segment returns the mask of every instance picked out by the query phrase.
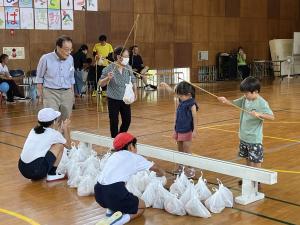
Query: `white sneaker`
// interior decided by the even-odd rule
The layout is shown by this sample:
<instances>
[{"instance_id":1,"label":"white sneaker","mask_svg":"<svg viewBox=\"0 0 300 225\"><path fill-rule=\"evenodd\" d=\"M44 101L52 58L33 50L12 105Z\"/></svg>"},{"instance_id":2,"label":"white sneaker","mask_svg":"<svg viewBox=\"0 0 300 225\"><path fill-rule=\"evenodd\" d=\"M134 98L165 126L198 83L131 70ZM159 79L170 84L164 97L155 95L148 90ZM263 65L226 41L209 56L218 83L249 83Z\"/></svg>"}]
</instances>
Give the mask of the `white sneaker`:
<instances>
[{"instance_id":1,"label":"white sneaker","mask_svg":"<svg viewBox=\"0 0 300 225\"><path fill-rule=\"evenodd\" d=\"M62 180L66 178L65 174L56 173L55 175L51 175L47 174L47 176L46 181L49 182L55 181Z\"/></svg>"}]
</instances>

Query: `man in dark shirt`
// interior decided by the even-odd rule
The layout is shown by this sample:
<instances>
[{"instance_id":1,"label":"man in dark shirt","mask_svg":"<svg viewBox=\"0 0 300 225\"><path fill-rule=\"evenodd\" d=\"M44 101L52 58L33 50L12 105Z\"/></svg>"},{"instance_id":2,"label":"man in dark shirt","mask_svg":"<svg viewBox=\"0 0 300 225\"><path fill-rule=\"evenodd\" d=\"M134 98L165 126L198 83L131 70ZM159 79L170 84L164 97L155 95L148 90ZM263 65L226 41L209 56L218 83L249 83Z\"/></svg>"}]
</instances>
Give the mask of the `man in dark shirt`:
<instances>
[{"instance_id":1,"label":"man in dark shirt","mask_svg":"<svg viewBox=\"0 0 300 225\"><path fill-rule=\"evenodd\" d=\"M148 84L147 82L147 78L146 73L149 69L149 67L148 66L144 66L143 62L142 57L138 54L139 50L137 45L135 45L130 48L131 52L130 56L129 63L134 71L140 74L142 74L138 78L142 79L143 82L145 86L145 90L156 90L157 88L156 86Z\"/></svg>"},{"instance_id":2,"label":"man in dark shirt","mask_svg":"<svg viewBox=\"0 0 300 225\"><path fill-rule=\"evenodd\" d=\"M74 64L75 71L74 75L75 79L75 86L74 84L75 90L75 94L76 96L80 96L82 93L82 87L84 86L83 77L83 65L86 61L86 57L88 50L88 46L84 44L83 44L75 54L73 54Z\"/></svg>"}]
</instances>

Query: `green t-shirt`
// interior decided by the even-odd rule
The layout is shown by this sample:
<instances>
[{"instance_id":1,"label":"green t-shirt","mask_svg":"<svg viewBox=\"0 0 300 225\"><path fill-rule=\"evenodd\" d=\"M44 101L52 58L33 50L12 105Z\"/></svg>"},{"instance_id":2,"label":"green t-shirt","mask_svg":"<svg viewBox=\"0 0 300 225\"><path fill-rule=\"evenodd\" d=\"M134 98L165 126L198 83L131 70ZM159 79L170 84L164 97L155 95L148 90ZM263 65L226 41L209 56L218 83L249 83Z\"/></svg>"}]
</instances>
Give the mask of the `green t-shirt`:
<instances>
[{"instance_id":1,"label":"green t-shirt","mask_svg":"<svg viewBox=\"0 0 300 225\"><path fill-rule=\"evenodd\" d=\"M241 140L248 143L257 144L262 144L263 136L263 120L254 117L248 113L243 111L241 111L240 118L240 123L239 136L240 140ZM244 96L240 98L233 101L234 104L248 111L255 111L259 113L261 113L273 115L273 113L269 106L268 102L265 100L260 96L258 96L255 100L251 101L247 100Z\"/></svg>"},{"instance_id":2,"label":"green t-shirt","mask_svg":"<svg viewBox=\"0 0 300 225\"><path fill-rule=\"evenodd\" d=\"M245 58L244 60L241 54L237 54L237 60L238 66L247 65Z\"/></svg>"}]
</instances>

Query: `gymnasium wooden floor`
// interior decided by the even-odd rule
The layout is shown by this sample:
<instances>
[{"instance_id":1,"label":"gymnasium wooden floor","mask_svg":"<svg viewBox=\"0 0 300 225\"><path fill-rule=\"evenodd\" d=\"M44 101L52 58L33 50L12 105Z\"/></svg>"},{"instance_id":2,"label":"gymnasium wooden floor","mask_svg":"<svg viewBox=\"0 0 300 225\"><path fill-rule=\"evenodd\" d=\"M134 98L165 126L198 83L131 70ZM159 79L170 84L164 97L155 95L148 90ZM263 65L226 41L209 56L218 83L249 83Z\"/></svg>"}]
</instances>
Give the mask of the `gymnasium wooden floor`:
<instances>
[{"instance_id":1,"label":"gymnasium wooden floor","mask_svg":"<svg viewBox=\"0 0 300 225\"><path fill-rule=\"evenodd\" d=\"M104 216L104 210L98 206L93 197L78 197L76 189L69 189L65 181L53 183L27 181L21 176L17 168L17 163L25 138L29 131L36 123L37 106L29 103L19 103L15 105L1 105L0 131L0 225L23 225L27 224L56 225L92 225ZM171 215L161 210L147 209L144 216L130 223L134 225L142 224L151 225L179 225L202 224L227 225L237 224L250 225L287 224L300 224L300 173L280 173L278 175L278 184L270 186L263 184L262 191L267 195L264 200L245 206L235 204L232 209L226 209L220 214L213 214L211 218L205 219L187 216L181 217ZM264 131L265 160L263 164L263 168L294 171L300 171L299 145L300 141L299 117L300 111L300 77L289 80L264 81L261 94L268 101L276 116L276 120L271 122L265 122ZM197 90L197 100L201 106L198 113L199 127L199 135L192 145L193 152L200 155L234 162L245 163L237 157L239 111L232 107L222 105L214 98ZM138 136L138 142L172 149L176 149L176 145L172 138L173 124L175 105L174 97L162 90L157 92L144 92L140 90L139 100L132 107L132 123L129 131ZM105 100L101 103L97 114L95 99L78 99L72 118L72 129L92 132L109 136L108 117ZM220 96L225 96L231 99L241 96L239 89L239 82L219 82L208 84L198 84L204 88ZM204 171L204 175L212 187L216 181L216 177L220 178L231 189L236 197L241 190L237 183L237 178L215 174ZM159 162L163 168L169 171L174 168L174 164L165 162Z\"/></svg>"}]
</instances>

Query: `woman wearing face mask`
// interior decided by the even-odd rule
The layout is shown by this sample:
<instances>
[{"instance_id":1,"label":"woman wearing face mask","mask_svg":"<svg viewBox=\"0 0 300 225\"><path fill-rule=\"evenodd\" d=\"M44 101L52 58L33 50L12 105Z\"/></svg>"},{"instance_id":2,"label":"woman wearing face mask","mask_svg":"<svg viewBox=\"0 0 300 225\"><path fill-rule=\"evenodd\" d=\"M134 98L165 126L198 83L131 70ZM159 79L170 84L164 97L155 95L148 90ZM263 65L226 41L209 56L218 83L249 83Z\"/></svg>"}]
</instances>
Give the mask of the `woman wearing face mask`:
<instances>
[{"instance_id":1,"label":"woman wearing face mask","mask_svg":"<svg viewBox=\"0 0 300 225\"><path fill-rule=\"evenodd\" d=\"M107 85L108 109L109 113L111 137L114 138L116 137L118 133L127 132L131 122L131 110L130 105L125 104L123 100L124 95L126 86L131 80L136 98L137 94L135 76L133 75L131 67L128 65L129 61L129 53L127 49L121 47L117 47L114 51L113 56L115 62L103 69L101 79L100 77L99 84L101 87ZM119 112L121 115L122 123L119 129Z\"/></svg>"}]
</instances>

